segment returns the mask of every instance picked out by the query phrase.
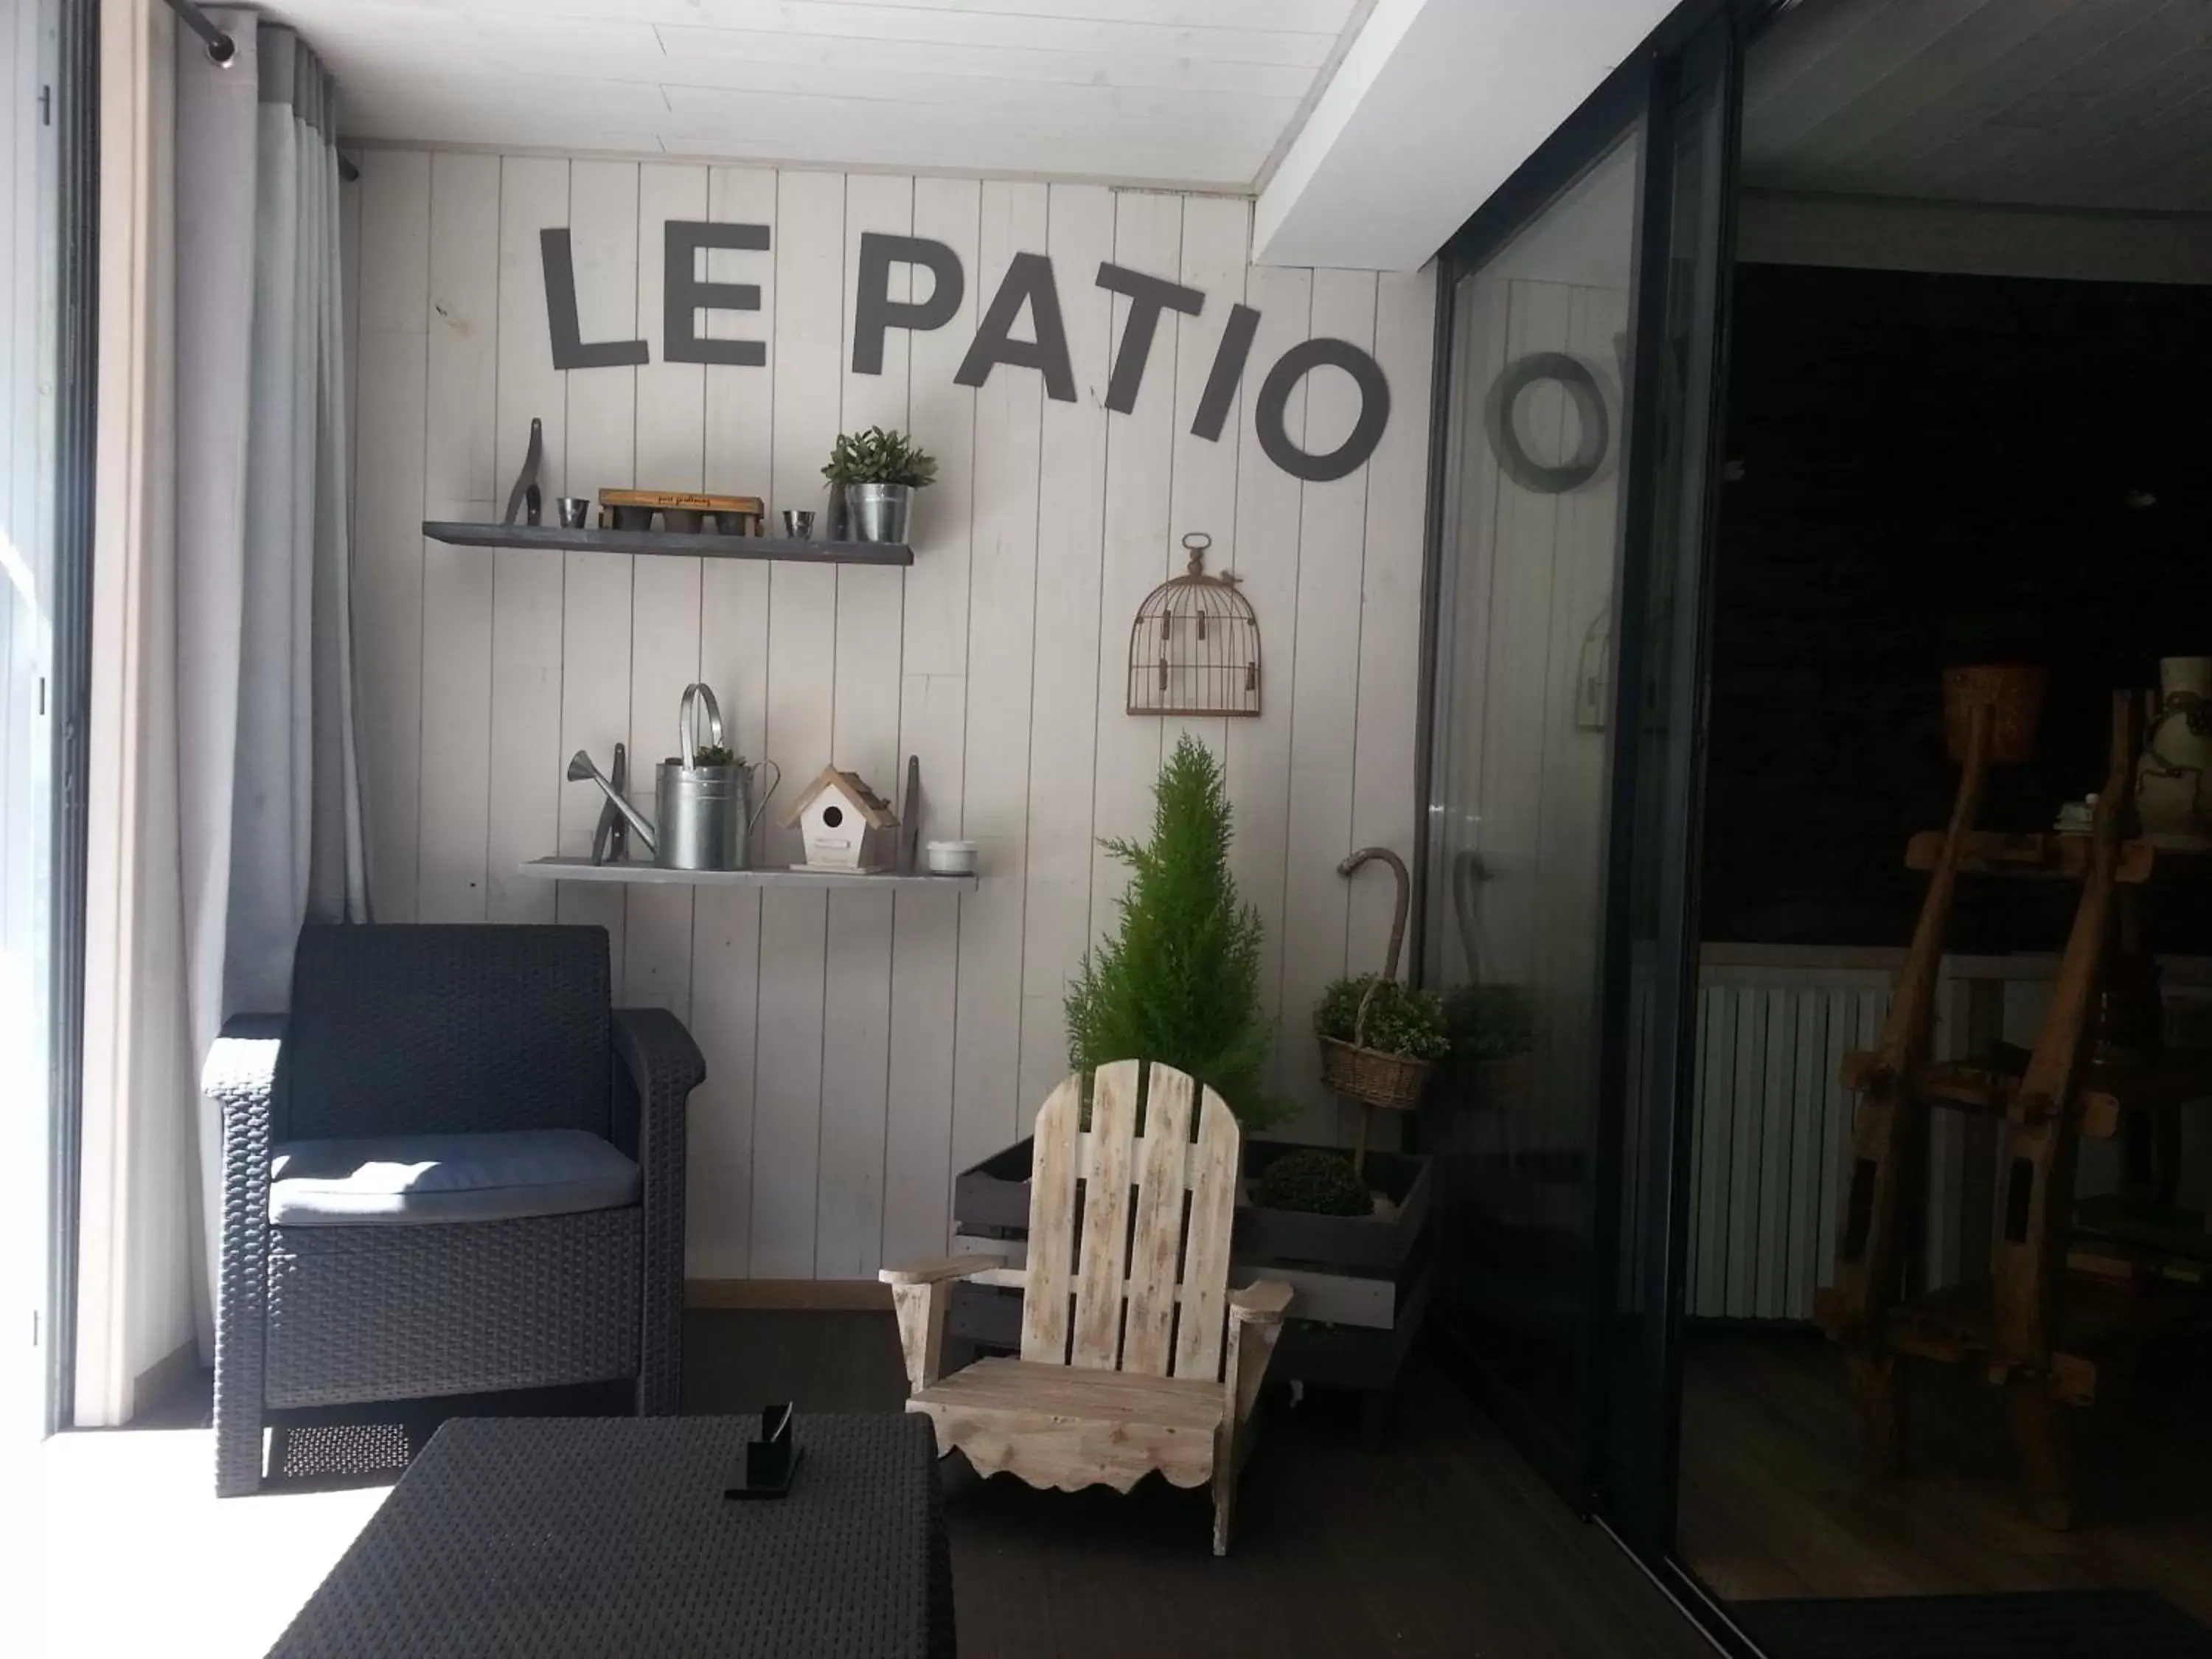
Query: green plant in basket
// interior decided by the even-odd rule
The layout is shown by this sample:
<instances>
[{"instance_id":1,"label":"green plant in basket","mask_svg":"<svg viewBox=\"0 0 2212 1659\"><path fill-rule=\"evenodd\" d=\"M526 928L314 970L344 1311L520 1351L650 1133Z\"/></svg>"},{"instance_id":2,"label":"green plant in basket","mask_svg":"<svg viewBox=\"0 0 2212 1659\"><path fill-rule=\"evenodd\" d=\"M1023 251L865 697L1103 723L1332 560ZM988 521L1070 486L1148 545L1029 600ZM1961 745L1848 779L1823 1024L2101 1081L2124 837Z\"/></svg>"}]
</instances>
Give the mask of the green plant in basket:
<instances>
[{"instance_id":1,"label":"green plant in basket","mask_svg":"<svg viewBox=\"0 0 2212 1659\"><path fill-rule=\"evenodd\" d=\"M1474 1064L1501 1060L1529 1051L1534 1045L1534 1004L1526 988L1516 985L1462 985L1447 993L1443 1000L1444 1025L1454 1060Z\"/></svg>"},{"instance_id":2,"label":"green plant in basket","mask_svg":"<svg viewBox=\"0 0 2212 1659\"><path fill-rule=\"evenodd\" d=\"M891 484L922 489L934 483L938 463L902 433L874 426L863 432L841 434L836 441L830 460L821 471L825 479L834 485Z\"/></svg>"},{"instance_id":3,"label":"green plant in basket","mask_svg":"<svg viewBox=\"0 0 2212 1659\"><path fill-rule=\"evenodd\" d=\"M1174 1066L1218 1093L1247 1129L1261 1128L1284 1116L1285 1109L1266 1096L1261 1080L1272 1037L1259 995L1262 928L1255 908L1241 901L1228 866L1232 817L1218 763L1204 744L1185 735L1158 775L1152 833L1147 842L1106 841L1100 845L1133 872L1121 900L1119 932L1085 956L1065 1000L1071 1066L1085 1073L1110 1060L1135 1058Z\"/></svg>"},{"instance_id":4,"label":"green plant in basket","mask_svg":"<svg viewBox=\"0 0 2212 1659\"><path fill-rule=\"evenodd\" d=\"M1315 1014L1318 1035L1394 1056L1421 1060L1437 1060L1450 1051L1442 1002L1434 993L1408 988L1394 981L1381 981L1368 1012L1363 1042L1358 1032L1360 1004L1378 976L1370 974L1335 980L1326 988Z\"/></svg>"}]
</instances>

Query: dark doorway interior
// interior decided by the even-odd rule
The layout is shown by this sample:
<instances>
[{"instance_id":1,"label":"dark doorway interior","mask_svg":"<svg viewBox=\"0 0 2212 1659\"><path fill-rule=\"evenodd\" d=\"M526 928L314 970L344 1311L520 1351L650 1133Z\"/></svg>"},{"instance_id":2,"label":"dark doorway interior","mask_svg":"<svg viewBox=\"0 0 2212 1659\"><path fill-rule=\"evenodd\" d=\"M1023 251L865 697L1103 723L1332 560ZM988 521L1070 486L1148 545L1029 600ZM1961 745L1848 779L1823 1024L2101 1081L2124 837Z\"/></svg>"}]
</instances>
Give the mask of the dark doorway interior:
<instances>
[{"instance_id":1,"label":"dark doorway interior","mask_svg":"<svg viewBox=\"0 0 2212 1659\"><path fill-rule=\"evenodd\" d=\"M1704 900L1706 939L1775 944L1899 945L1909 937L1924 882L1901 866L1899 829L1941 823L1957 781L1941 744L1938 675L1946 664L2017 659L2049 665L2051 682L2033 760L1995 775L1984 820L1994 827L2044 829L2058 802L2096 787L2105 770L2108 689L2156 684L2159 658L2212 651L2212 464L2206 456L2212 289L1748 264L1737 271L1729 446L1717 560ZM2052 915L2022 908L2020 891L1966 890L1951 934L1961 950L2045 948L2062 933L2071 896L2051 888ZM2209 938L2200 890L2173 928Z\"/></svg>"},{"instance_id":2,"label":"dark doorway interior","mask_svg":"<svg viewBox=\"0 0 2212 1659\"><path fill-rule=\"evenodd\" d=\"M2157 685L2160 658L2212 654L2212 471L2203 460L2204 382L2212 364L2212 288L1749 264L1737 271L1725 483L1717 546L1701 933L1707 944L1696 1156L1720 1171L1692 1200L1692 1247L1751 1261L1752 1297L1721 1308L1692 1283L1685 1334L1679 1554L1710 1589L1735 1603L2124 1591L2212 1627L2212 1444L2200 1431L2203 1366L2212 1348L2212 1289L2199 1284L2205 1318L2114 1351L2094 1406L2070 1412L2076 1523L2051 1531L2024 1512L2004 1401L1965 1367L1907 1362L1912 1404L1906 1466L1886 1475L1863 1463L1841 1353L1807 1326L1813 1267L1772 1259L1777 1224L1820 1253L1838 1224L1832 1174L1855 1106L1828 1083L1843 1048L1870 1048L1928 879L1903 867L1907 837L1943 823L1959 777L1942 742L1939 673L1949 664L2023 660L2048 665L2049 690L2031 761L1995 772L1979 822L1991 830L2042 831L2106 774L2112 691ZM1964 883L1948 945L1987 964L2047 954L1988 995L1989 1035L2031 1042L2080 889L2073 883ZM1931 1113L1925 1226L1950 1238L1911 1255L1906 1290L1936 1290L1985 1261L2001 1127ZM2141 921L2166 969L2168 1018L2212 951L2212 881L2176 880L2149 890ZM2208 1112L2182 1116L2181 1182L2203 1204ZM1808 1621L1745 1618L1777 1659L1806 1659ZM2119 1184L2118 1146L2084 1145L2079 1194ZM1915 1616L1903 1606L1875 1616L1909 1633ZM1979 1603L1923 1609L1973 1623ZM1811 1118L1791 1102L1828 1088ZM1770 1300L1767 1275L1802 1276Z\"/></svg>"}]
</instances>

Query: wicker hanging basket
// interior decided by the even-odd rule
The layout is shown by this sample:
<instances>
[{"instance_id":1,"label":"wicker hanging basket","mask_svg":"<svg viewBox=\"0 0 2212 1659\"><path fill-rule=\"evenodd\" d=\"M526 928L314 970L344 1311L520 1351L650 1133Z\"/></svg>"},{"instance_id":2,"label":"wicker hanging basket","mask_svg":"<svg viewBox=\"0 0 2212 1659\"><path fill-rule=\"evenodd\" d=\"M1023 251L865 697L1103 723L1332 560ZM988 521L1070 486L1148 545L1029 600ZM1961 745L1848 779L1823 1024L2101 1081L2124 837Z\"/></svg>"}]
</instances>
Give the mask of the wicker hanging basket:
<instances>
[{"instance_id":1,"label":"wicker hanging basket","mask_svg":"<svg viewBox=\"0 0 2212 1659\"><path fill-rule=\"evenodd\" d=\"M1386 848L1367 848L1353 854L1339 866L1339 873L1348 878L1363 864L1377 859L1389 864L1396 879L1395 906L1384 972L1370 982L1358 1006L1352 1042L1320 1035L1322 1080L1330 1090L1365 1107L1407 1111L1417 1106L1436 1066L1432 1060L1382 1052L1364 1046L1369 1018L1376 994L1387 984L1395 984L1410 902L1410 879L1403 860Z\"/></svg>"}]
</instances>

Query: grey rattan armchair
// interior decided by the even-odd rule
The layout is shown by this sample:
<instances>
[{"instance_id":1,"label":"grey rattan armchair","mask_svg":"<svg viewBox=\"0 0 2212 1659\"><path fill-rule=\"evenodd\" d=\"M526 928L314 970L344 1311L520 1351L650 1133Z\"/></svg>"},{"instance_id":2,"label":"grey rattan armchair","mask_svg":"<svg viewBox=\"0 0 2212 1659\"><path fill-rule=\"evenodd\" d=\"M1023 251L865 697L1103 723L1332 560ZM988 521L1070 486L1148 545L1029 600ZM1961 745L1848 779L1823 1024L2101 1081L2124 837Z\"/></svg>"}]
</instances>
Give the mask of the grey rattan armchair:
<instances>
[{"instance_id":1,"label":"grey rattan armchair","mask_svg":"<svg viewBox=\"0 0 2212 1659\"><path fill-rule=\"evenodd\" d=\"M662 1010L612 1010L607 936L599 927L465 926L309 927L299 940L289 1016L234 1018L207 1060L203 1086L222 1107L225 1170L215 1398L218 1493L252 1492L262 1481L264 1425L283 1413L577 1383L634 1379L639 1414L672 1414L678 1405L686 1097L705 1074L700 1053L678 1019ZM509 1189L468 1194L507 1204L487 1215L410 1216L307 1216L319 1224L288 1224L280 1173L272 1219L272 1161L313 1148L371 1147L404 1164L414 1136L442 1146L531 1145L531 1133L593 1153L624 1181L620 1200L572 1194L552 1213L538 1212Z\"/></svg>"}]
</instances>

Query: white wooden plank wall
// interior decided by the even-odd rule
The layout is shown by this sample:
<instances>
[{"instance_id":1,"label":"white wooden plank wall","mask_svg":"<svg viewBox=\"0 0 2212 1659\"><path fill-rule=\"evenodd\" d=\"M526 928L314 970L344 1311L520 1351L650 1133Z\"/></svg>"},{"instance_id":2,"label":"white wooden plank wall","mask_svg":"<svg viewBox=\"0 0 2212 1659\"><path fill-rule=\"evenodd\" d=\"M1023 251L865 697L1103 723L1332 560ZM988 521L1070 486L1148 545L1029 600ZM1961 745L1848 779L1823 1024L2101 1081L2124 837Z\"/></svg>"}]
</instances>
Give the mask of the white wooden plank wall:
<instances>
[{"instance_id":1,"label":"white wooden plank wall","mask_svg":"<svg viewBox=\"0 0 2212 1659\"><path fill-rule=\"evenodd\" d=\"M1061 989L1065 975L1092 939L1092 844L1098 726L1101 708L1121 709L1127 698L1117 684L1102 689L1100 659L1112 629L1101 623L1109 426L1115 422L1093 391L1104 384L1115 344L1113 296L1092 283L1063 286L1062 302L1073 371L1083 396L1074 404L1045 401L1042 410L1033 606L1034 653L1029 709L1027 818L1018 1099L1040 1103L1066 1067ZM1048 250L1059 271L1091 271L1115 257L1115 194L1103 186L1054 185L1049 194Z\"/></svg>"},{"instance_id":2,"label":"white wooden plank wall","mask_svg":"<svg viewBox=\"0 0 2212 1659\"><path fill-rule=\"evenodd\" d=\"M1102 186L379 149L363 155L359 242L356 529L375 908L382 919L593 921L611 931L620 1000L675 1009L702 1042L710 1076L692 1102L689 1270L695 1277L850 1278L946 1244L953 1175L1014 1139L1065 1066L1064 982L1111 920L1123 878L1094 839L1146 830L1153 773L1182 725L1124 714L1127 634L1136 604L1180 563L1183 532L1212 534L1211 568L1240 574L1266 639L1264 717L1188 723L1224 760L1238 818L1236 873L1269 927L1268 1011L1280 1020L1276 1086L1309 1109L1297 1128L1333 1138L1340 1128L1315 1079L1307 1010L1325 980L1377 958L1388 923L1387 881L1349 893L1333 867L1356 844L1411 850L1418 632L1433 296L1430 276L1247 268L1248 203ZM587 848L596 798L560 780L568 754L629 744L634 796L650 804L653 763L673 749L678 694L696 676L714 687L738 751L780 763L793 789L832 758L896 794L908 754L922 757L925 836L978 840L985 879L969 896L549 886L514 877L519 860ZM904 425L940 460L939 483L918 499L911 570L456 550L423 542L422 517L495 517L536 416L544 422L546 497L631 483L764 493L771 508L824 507L818 470L838 430ZM1284 349L1320 332L1375 350L1394 392L1391 425L1369 466L1331 484L1302 484L1265 461L1250 431L1255 387ZM699 217L772 225L770 251L710 252L707 279L760 287L760 313L706 313L708 331L767 341L764 368L670 364L661 356L661 223ZM889 333L882 376L853 374L849 344L859 240L869 229L933 237L959 251L968 281L959 315L941 331ZM977 319L1016 252L1054 257L1079 400L1049 401L1035 371L1000 368L980 390L952 384ZM1203 289L1200 316L1163 315L1136 410L1109 417L1102 404L1127 305L1092 284L1108 259ZM550 367L537 230L571 227L582 337L647 339L648 366L559 373ZM1209 444L1188 431L1231 303L1263 313L1231 428ZM1287 427L1316 451L1334 447L1354 416L1348 380L1325 369L1293 397ZM797 858L777 799L757 845L765 862Z\"/></svg>"}]
</instances>

